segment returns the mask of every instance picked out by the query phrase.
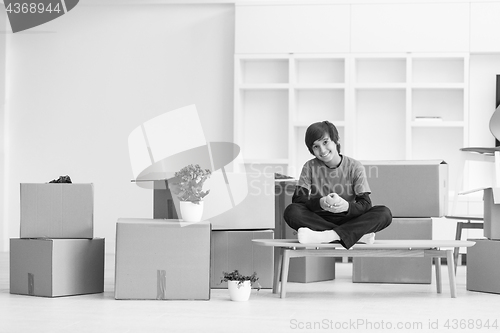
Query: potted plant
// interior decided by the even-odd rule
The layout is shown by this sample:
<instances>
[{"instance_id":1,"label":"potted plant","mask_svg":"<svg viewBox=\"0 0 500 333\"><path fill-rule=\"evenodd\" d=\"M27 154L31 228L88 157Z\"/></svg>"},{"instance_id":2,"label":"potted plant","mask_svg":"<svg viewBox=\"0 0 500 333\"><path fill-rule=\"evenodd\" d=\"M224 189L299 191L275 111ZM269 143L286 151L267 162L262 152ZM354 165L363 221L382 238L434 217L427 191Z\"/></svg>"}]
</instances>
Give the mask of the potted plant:
<instances>
[{"instance_id":1,"label":"potted plant","mask_svg":"<svg viewBox=\"0 0 500 333\"><path fill-rule=\"evenodd\" d=\"M220 283L227 281L230 298L233 301L246 301L249 299L252 285L256 284L258 290L260 290L260 285L258 282L258 278L255 272L251 275L247 276L241 274L238 270L235 270L231 272L223 272L223 276Z\"/></svg>"},{"instance_id":2,"label":"potted plant","mask_svg":"<svg viewBox=\"0 0 500 333\"><path fill-rule=\"evenodd\" d=\"M210 169L202 169L198 164L194 165L192 164L183 168L179 171L175 173L176 180L171 188L174 193L180 200L180 206L181 216L184 221L191 222L197 222L201 220L203 212L203 199L211 190L203 191L203 186L206 180L210 177L211 173Z\"/></svg>"}]
</instances>

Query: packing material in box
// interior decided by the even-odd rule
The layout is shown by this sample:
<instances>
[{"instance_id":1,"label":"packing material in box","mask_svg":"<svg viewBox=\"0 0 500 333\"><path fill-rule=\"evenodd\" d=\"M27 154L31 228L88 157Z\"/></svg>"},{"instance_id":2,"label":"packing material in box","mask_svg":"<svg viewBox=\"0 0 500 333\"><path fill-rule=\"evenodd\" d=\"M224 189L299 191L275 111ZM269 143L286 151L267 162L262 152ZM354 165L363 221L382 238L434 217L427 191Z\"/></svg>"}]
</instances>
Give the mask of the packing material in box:
<instances>
[{"instance_id":1,"label":"packing material in box","mask_svg":"<svg viewBox=\"0 0 500 333\"><path fill-rule=\"evenodd\" d=\"M384 205L390 208L394 217L439 217L447 214L448 194L448 165L443 160L430 160L416 161L406 160L404 161L362 161L365 168L368 181L372 193L370 195L373 205Z\"/></svg>"},{"instance_id":2,"label":"packing material in box","mask_svg":"<svg viewBox=\"0 0 500 333\"><path fill-rule=\"evenodd\" d=\"M105 241L102 237L93 239L10 239L10 293L26 295L52 297L99 293L104 292L104 261Z\"/></svg>"},{"instance_id":3,"label":"packing material in box","mask_svg":"<svg viewBox=\"0 0 500 333\"><path fill-rule=\"evenodd\" d=\"M353 282L384 283L415 283L430 284L432 281L432 258L353 258ZM380 240L415 239L432 239L432 218L394 218L391 224L387 228L377 232L375 238Z\"/></svg>"},{"instance_id":4,"label":"packing material in box","mask_svg":"<svg viewBox=\"0 0 500 333\"><path fill-rule=\"evenodd\" d=\"M273 248L261 246L251 241L254 239L274 239L274 232L271 230L250 230L246 231L240 230L232 230L228 231L214 230L212 234L211 261L212 261L211 274L211 288L227 288L227 282L220 282L224 272L229 272L234 270L238 270L245 275L250 275L255 272L257 273L258 281L262 288L272 288L273 281L274 253Z\"/></svg>"},{"instance_id":5,"label":"packing material in box","mask_svg":"<svg viewBox=\"0 0 500 333\"><path fill-rule=\"evenodd\" d=\"M210 248L211 226L209 222L186 223L178 220L146 219L118 219L116 226L115 299L191 300L189 299L210 300Z\"/></svg>"},{"instance_id":6,"label":"packing material in box","mask_svg":"<svg viewBox=\"0 0 500 333\"><path fill-rule=\"evenodd\" d=\"M474 246L467 248L467 263L466 286L466 290L500 294L500 256L497 255L500 253L500 241L496 240L482 239L470 239L476 242Z\"/></svg>"},{"instance_id":7,"label":"packing material in box","mask_svg":"<svg viewBox=\"0 0 500 333\"><path fill-rule=\"evenodd\" d=\"M20 205L21 209L20 216L20 238L85 238L89 239L93 238L93 184L46 183L48 184L22 183L20 186Z\"/></svg>"}]
</instances>

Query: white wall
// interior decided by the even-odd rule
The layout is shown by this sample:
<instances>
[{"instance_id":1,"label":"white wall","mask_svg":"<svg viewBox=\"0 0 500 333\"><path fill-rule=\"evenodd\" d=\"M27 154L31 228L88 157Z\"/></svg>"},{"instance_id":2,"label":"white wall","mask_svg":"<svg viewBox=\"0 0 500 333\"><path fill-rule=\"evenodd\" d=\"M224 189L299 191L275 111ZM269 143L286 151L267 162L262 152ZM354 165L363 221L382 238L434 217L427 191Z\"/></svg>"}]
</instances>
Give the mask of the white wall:
<instances>
[{"instance_id":1,"label":"white wall","mask_svg":"<svg viewBox=\"0 0 500 333\"><path fill-rule=\"evenodd\" d=\"M6 146L5 161L7 166L4 176L5 196L1 250L8 250L8 238L19 236L19 184L26 182L46 182L65 174L69 174L74 183L95 183L94 236L106 238L107 252L114 252L115 224L118 217L152 217L152 191L133 186L127 143L129 133L146 120L176 108L195 103L208 141L232 141L234 24L234 6L230 4L210 5L104 5L89 6L81 3L72 11L60 18L25 32L7 35L5 133Z\"/></svg>"}]
</instances>

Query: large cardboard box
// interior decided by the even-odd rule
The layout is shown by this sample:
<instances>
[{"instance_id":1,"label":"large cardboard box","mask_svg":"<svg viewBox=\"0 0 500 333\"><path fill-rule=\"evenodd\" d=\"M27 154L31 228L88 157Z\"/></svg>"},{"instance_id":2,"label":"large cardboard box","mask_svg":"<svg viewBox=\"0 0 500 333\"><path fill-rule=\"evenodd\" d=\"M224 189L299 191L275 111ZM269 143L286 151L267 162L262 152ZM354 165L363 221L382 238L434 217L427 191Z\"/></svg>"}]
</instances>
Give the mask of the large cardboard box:
<instances>
[{"instance_id":1,"label":"large cardboard box","mask_svg":"<svg viewBox=\"0 0 500 333\"><path fill-rule=\"evenodd\" d=\"M232 230L228 231L214 230L212 233L211 258L212 263L211 272L211 287L215 289L220 288L227 288L227 282L221 282L221 278L224 272L228 272L238 269L243 275L250 275L255 272L259 278L258 281L262 288L272 288L273 281L274 253L273 248L259 245L254 243L252 239L274 239L274 232L271 230Z\"/></svg>"},{"instance_id":2,"label":"large cardboard box","mask_svg":"<svg viewBox=\"0 0 500 333\"><path fill-rule=\"evenodd\" d=\"M377 258L353 258L353 282L384 283L415 283L430 284L432 280L432 258ZM382 240L413 239L432 239L432 218L394 218L390 226L376 234L376 239Z\"/></svg>"},{"instance_id":3,"label":"large cardboard box","mask_svg":"<svg viewBox=\"0 0 500 333\"><path fill-rule=\"evenodd\" d=\"M101 238L89 239L10 239L10 293L26 295L51 297L77 295L83 294L100 293L104 291L104 262L105 240Z\"/></svg>"},{"instance_id":4,"label":"large cardboard box","mask_svg":"<svg viewBox=\"0 0 500 333\"><path fill-rule=\"evenodd\" d=\"M77 184L55 183L40 184L32 183L22 183L20 186L20 238L93 238L93 207L94 203L93 194L93 184Z\"/></svg>"},{"instance_id":5,"label":"large cardboard box","mask_svg":"<svg viewBox=\"0 0 500 333\"><path fill-rule=\"evenodd\" d=\"M467 248L467 267L466 288L467 290L500 294L500 241L496 240L482 239L469 239L476 242L474 246Z\"/></svg>"},{"instance_id":6,"label":"large cardboard box","mask_svg":"<svg viewBox=\"0 0 500 333\"><path fill-rule=\"evenodd\" d=\"M178 220L138 219L118 219L116 226L115 289L115 299L197 300L210 300L210 247L211 227L209 222L185 223Z\"/></svg>"},{"instance_id":7,"label":"large cardboard box","mask_svg":"<svg viewBox=\"0 0 500 333\"><path fill-rule=\"evenodd\" d=\"M500 188L485 188L484 191L483 201L484 207L484 222L483 226L484 230L484 237L494 240L500 240Z\"/></svg>"},{"instance_id":8,"label":"large cardboard box","mask_svg":"<svg viewBox=\"0 0 500 333\"><path fill-rule=\"evenodd\" d=\"M448 166L445 161L437 160L411 161L406 160L404 161L362 161L365 168L369 184L372 192L370 196L372 201L373 205L384 205L390 208L394 217L439 217L447 214L448 194Z\"/></svg>"}]
</instances>

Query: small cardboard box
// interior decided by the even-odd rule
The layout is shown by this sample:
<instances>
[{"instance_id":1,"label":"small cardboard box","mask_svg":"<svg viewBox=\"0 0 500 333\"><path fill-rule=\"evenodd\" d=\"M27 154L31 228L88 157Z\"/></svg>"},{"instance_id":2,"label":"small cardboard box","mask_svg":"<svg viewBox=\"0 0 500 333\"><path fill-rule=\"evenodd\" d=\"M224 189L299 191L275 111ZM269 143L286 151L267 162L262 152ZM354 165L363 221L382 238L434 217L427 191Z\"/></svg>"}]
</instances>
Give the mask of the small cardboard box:
<instances>
[{"instance_id":1,"label":"small cardboard box","mask_svg":"<svg viewBox=\"0 0 500 333\"><path fill-rule=\"evenodd\" d=\"M254 239L274 239L274 232L271 230L251 230L247 231L233 230L229 231L215 230L212 233L211 260L212 262L211 273L211 287L215 289L220 288L227 288L227 282L221 282L221 278L224 272L229 272L237 269L241 274L250 275L255 272L257 273L258 281L262 288L272 288L274 270L274 252L272 247L261 246L251 241Z\"/></svg>"},{"instance_id":2,"label":"small cardboard box","mask_svg":"<svg viewBox=\"0 0 500 333\"><path fill-rule=\"evenodd\" d=\"M390 209L394 217L439 217L447 214L448 194L448 165L443 160L430 160L416 161L406 160L404 161L361 161L365 167L368 182L372 193L370 195L373 205L385 205Z\"/></svg>"},{"instance_id":3,"label":"small cardboard box","mask_svg":"<svg viewBox=\"0 0 500 333\"><path fill-rule=\"evenodd\" d=\"M29 183L22 183L20 186L20 238L85 238L89 239L93 238L93 184L76 184L54 183L41 184Z\"/></svg>"},{"instance_id":4,"label":"small cardboard box","mask_svg":"<svg viewBox=\"0 0 500 333\"><path fill-rule=\"evenodd\" d=\"M293 282L308 283L313 282L326 281L335 279L336 270L335 272L336 257L318 257L308 256L310 257L290 258L288 281ZM297 239L297 231L294 230L287 225L285 227L285 239Z\"/></svg>"},{"instance_id":5,"label":"small cardboard box","mask_svg":"<svg viewBox=\"0 0 500 333\"><path fill-rule=\"evenodd\" d=\"M178 220L143 219L118 219L116 227L115 299L197 300L210 300L210 248L211 226L209 222L185 223Z\"/></svg>"},{"instance_id":6,"label":"small cardboard box","mask_svg":"<svg viewBox=\"0 0 500 333\"><path fill-rule=\"evenodd\" d=\"M353 258L353 282L378 283L412 283L430 284L432 281L432 258L377 258ZM385 229L378 232L375 237L380 240L415 239L425 240L426 239L432 239L432 218L394 218L391 224Z\"/></svg>"},{"instance_id":7,"label":"small cardboard box","mask_svg":"<svg viewBox=\"0 0 500 333\"><path fill-rule=\"evenodd\" d=\"M10 293L26 295L52 297L99 293L104 292L104 262L105 240L101 238L89 239L10 239Z\"/></svg>"},{"instance_id":8,"label":"small cardboard box","mask_svg":"<svg viewBox=\"0 0 500 333\"><path fill-rule=\"evenodd\" d=\"M474 246L467 248L467 267L466 288L467 290L500 294L500 241L485 239L469 239L476 242Z\"/></svg>"},{"instance_id":9,"label":"small cardboard box","mask_svg":"<svg viewBox=\"0 0 500 333\"><path fill-rule=\"evenodd\" d=\"M484 191L483 201L484 207L484 226L483 224L484 232L484 237L493 240L500 240L500 188L485 188Z\"/></svg>"}]
</instances>

